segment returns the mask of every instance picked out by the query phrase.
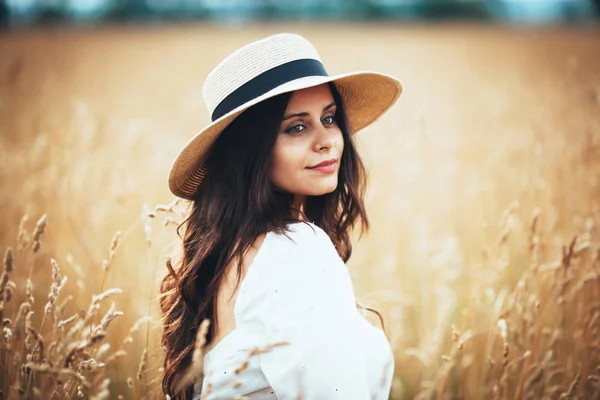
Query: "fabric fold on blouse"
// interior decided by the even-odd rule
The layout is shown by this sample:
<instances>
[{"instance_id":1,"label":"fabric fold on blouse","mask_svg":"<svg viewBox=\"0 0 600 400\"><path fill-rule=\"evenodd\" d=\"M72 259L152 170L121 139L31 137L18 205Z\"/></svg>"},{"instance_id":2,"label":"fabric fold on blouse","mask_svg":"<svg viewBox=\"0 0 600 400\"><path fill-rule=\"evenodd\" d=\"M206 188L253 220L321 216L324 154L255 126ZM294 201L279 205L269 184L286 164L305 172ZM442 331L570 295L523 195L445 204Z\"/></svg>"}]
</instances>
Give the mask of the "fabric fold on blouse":
<instances>
[{"instance_id":1,"label":"fabric fold on blouse","mask_svg":"<svg viewBox=\"0 0 600 400\"><path fill-rule=\"evenodd\" d=\"M306 400L329 399L388 399L390 391L394 362L389 342L382 330L371 325L356 309L354 293L349 273L330 239L322 229L311 223L296 223L289 226L290 231L287 235L268 232L240 286L234 310L236 328L207 353L204 360L205 379L196 386L195 399L217 400L240 396L259 399L301 399Z\"/></svg>"}]
</instances>

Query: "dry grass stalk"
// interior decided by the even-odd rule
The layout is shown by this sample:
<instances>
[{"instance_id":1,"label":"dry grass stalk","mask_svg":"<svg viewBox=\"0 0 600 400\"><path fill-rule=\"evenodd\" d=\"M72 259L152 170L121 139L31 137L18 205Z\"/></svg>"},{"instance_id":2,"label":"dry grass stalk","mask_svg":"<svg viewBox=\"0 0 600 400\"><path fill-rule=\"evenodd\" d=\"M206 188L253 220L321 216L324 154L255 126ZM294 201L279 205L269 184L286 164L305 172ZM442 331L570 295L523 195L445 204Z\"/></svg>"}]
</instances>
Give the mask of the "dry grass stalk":
<instances>
[{"instance_id":1,"label":"dry grass stalk","mask_svg":"<svg viewBox=\"0 0 600 400\"><path fill-rule=\"evenodd\" d=\"M4 272L8 274L10 274L13 270L14 258L12 250L12 248L8 247L7 248L5 252L4 263ZM4 282L4 279L2 279L2 282ZM2 288L1 286L0 289Z\"/></svg>"},{"instance_id":2,"label":"dry grass stalk","mask_svg":"<svg viewBox=\"0 0 600 400\"><path fill-rule=\"evenodd\" d=\"M107 277L113 262L116 255L116 251L119 246L121 242L121 231L117 231L114 236L109 247L109 254L108 258L102 261L102 270L103 270L101 282L98 291L101 292L104 290L104 286L106 282Z\"/></svg>"},{"instance_id":3,"label":"dry grass stalk","mask_svg":"<svg viewBox=\"0 0 600 400\"><path fill-rule=\"evenodd\" d=\"M542 247L541 249L542 242L539 231L538 224L541 213L541 209L536 207L534 210L529 232L529 251L532 256L532 265L534 269L538 268L541 256Z\"/></svg>"},{"instance_id":4,"label":"dry grass stalk","mask_svg":"<svg viewBox=\"0 0 600 400\"><path fill-rule=\"evenodd\" d=\"M35 381L50 383L54 381L54 387L49 393L51 398L70 398L74 395L79 397L84 396L84 387L91 386L83 377L79 371L87 371L97 377L94 381L99 383L92 395L96 398L106 398L109 393L105 382L101 376L105 364L96 361L92 354L96 345L106 338L106 329L114 319L123 313L114 311L114 304L102 319L100 325L90 334L85 333L83 318L74 327L72 335L67 342L63 342L64 337L61 333L65 326L77 320L78 313L65 320L60 320L59 316L66 305L73 297L68 298L59 307L57 302L62 289L66 283L66 277L62 276L56 260L51 260L52 270L52 282L47 303L44 307L45 312L52 313L55 318L54 339L47 348L47 356L44 336L32 325L33 285L31 279L26 280L25 293L25 300L20 306L14 321L14 329L9 331L13 343L11 356L12 364L16 367L14 375L14 393L25 395L31 390L35 393L41 393L38 387L30 388L32 373L44 375ZM86 317L95 314L100 302L111 295L122 291L113 289L94 297L88 313L84 312ZM33 238L39 242L40 236L44 231L45 223L42 218ZM7 328L10 320L6 319L2 327ZM12 379L7 375L5 383ZM4 329L4 336L8 335L8 331ZM7 283L5 288L13 287Z\"/></svg>"},{"instance_id":5,"label":"dry grass stalk","mask_svg":"<svg viewBox=\"0 0 600 400\"><path fill-rule=\"evenodd\" d=\"M123 315L123 312L117 311L115 311L115 304L114 301L111 305L110 309L108 311L102 319L100 325L96 327L94 332L96 333L104 331L106 331L108 327L113 320L119 316Z\"/></svg>"},{"instance_id":6,"label":"dry grass stalk","mask_svg":"<svg viewBox=\"0 0 600 400\"><path fill-rule=\"evenodd\" d=\"M11 382L12 392L4 391L10 398L28 396L32 393L34 398L43 397L42 393L47 393L49 398L56 399L83 397L101 399L110 397L109 385L110 381L106 376L106 360L101 360L111 346L102 344L107 335L106 331L114 319L124 313L115 310L114 302L103 316L98 326L93 326L92 319L98 312L101 302L110 296L123 292L119 289L111 289L94 296L87 312L82 310L65 319L60 318L69 303L75 298L71 295L59 303L60 295L68 280L62 275L57 262L51 258L52 274L52 281L46 305L42 304L44 313L52 314L54 319L53 328L46 333L53 335L51 340L45 337L43 329L36 329L32 323L34 296L34 285L30 275L24 286L23 301L18 308L17 315L11 319L7 318L3 320L3 337L9 337L11 347L6 355L13 373L5 378L4 383ZM40 246L40 239L46 228L45 214L38 222L32 238L34 253L38 251ZM16 290L17 286L9 281L2 285L2 298L5 299L8 290ZM116 235L111 244L109 257L113 258L119 243L119 235ZM12 271L14 263L10 250L5 257L5 267ZM22 219L20 237L24 240L24 219ZM70 329L67 335L62 332L70 324ZM85 378L84 373L91 377L91 382ZM112 359L122 355L118 352ZM45 321L42 317L42 328Z\"/></svg>"},{"instance_id":7,"label":"dry grass stalk","mask_svg":"<svg viewBox=\"0 0 600 400\"><path fill-rule=\"evenodd\" d=\"M122 289L116 288L112 288L92 297L92 303L96 306L102 301L109 297L114 295L117 294L121 294L123 293Z\"/></svg>"},{"instance_id":8,"label":"dry grass stalk","mask_svg":"<svg viewBox=\"0 0 600 400\"><path fill-rule=\"evenodd\" d=\"M139 319L134 323L130 329L128 334L121 344L121 349L125 349L129 344L133 343L133 334L139 330L142 324L152 321L150 316L144 316Z\"/></svg>"},{"instance_id":9,"label":"dry grass stalk","mask_svg":"<svg viewBox=\"0 0 600 400\"><path fill-rule=\"evenodd\" d=\"M118 350L105 359L105 364L109 364L114 362L117 359L121 357L123 357L127 355L127 352L123 350Z\"/></svg>"},{"instance_id":10,"label":"dry grass stalk","mask_svg":"<svg viewBox=\"0 0 600 400\"><path fill-rule=\"evenodd\" d=\"M10 280L7 283L5 290L4 297L4 303L8 303L12 300L13 294L17 287L16 288L16 283Z\"/></svg>"},{"instance_id":11,"label":"dry grass stalk","mask_svg":"<svg viewBox=\"0 0 600 400\"><path fill-rule=\"evenodd\" d=\"M90 388L90 384L86 380L84 376L80 374L69 368L56 368L47 363L41 364L34 363L28 362L30 363L25 364L25 368L35 371L49 374L54 375L58 377L63 376L67 378L74 379L80 384Z\"/></svg>"},{"instance_id":12,"label":"dry grass stalk","mask_svg":"<svg viewBox=\"0 0 600 400\"><path fill-rule=\"evenodd\" d=\"M47 224L47 218L45 213L38 221L36 224L33 234L33 242L32 249L33 253L37 253L38 252L40 247L41 247L41 243L40 239L46 228Z\"/></svg>"},{"instance_id":13,"label":"dry grass stalk","mask_svg":"<svg viewBox=\"0 0 600 400\"><path fill-rule=\"evenodd\" d=\"M62 320L59 321L57 325L58 328L61 328L73 322L77 319L78 315L79 314L74 314L74 315L66 319Z\"/></svg>"},{"instance_id":14,"label":"dry grass stalk","mask_svg":"<svg viewBox=\"0 0 600 400\"><path fill-rule=\"evenodd\" d=\"M109 255L108 259L103 260L103 270L107 273L116 255L116 251L120 244L122 232L121 231L117 231L114 236L109 247ZM102 287L101 285L100 291L102 291Z\"/></svg>"},{"instance_id":15,"label":"dry grass stalk","mask_svg":"<svg viewBox=\"0 0 600 400\"><path fill-rule=\"evenodd\" d=\"M108 378L104 378L97 386L96 384L96 389L94 393L91 395L90 400L101 400L106 399L110 397L110 391L109 389L110 381Z\"/></svg>"},{"instance_id":16,"label":"dry grass stalk","mask_svg":"<svg viewBox=\"0 0 600 400\"><path fill-rule=\"evenodd\" d=\"M28 218L27 214L24 214L21 218L19 224L17 238L17 242L18 250L21 251L26 248L29 243L29 238L26 231L25 230L25 223L27 222Z\"/></svg>"},{"instance_id":17,"label":"dry grass stalk","mask_svg":"<svg viewBox=\"0 0 600 400\"><path fill-rule=\"evenodd\" d=\"M154 209L155 213L164 212L176 213L176 207L183 201L179 198L177 198L167 205L156 205Z\"/></svg>"},{"instance_id":18,"label":"dry grass stalk","mask_svg":"<svg viewBox=\"0 0 600 400\"><path fill-rule=\"evenodd\" d=\"M575 396L575 392L577 388L581 378L581 365L580 365L577 373L574 379L570 385L568 391L561 394L560 399L570 399L574 397Z\"/></svg>"},{"instance_id":19,"label":"dry grass stalk","mask_svg":"<svg viewBox=\"0 0 600 400\"><path fill-rule=\"evenodd\" d=\"M96 352L96 357L99 359L103 359L104 356L107 351L111 348L111 344L109 343L103 343L103 344L99 346L98 350Z\"/></svg>"},{"instance_id":20,"label":"dry grass stalk","mask_svg":"<svg viewBox=\"0 0 600 400\"><path fill-rule=\"evenodd\" d=\"M57 311L56 302L62 289L66 283L67 277L63 277L60 272L58 265L54 259L51 259L52 271L52 279L53 281L45 308L45 314L51 314L54 320L57 320Z\"/></svg>"},{"instance_id":21,"label":"dry grass stalk","mask_svg":"<svg viewBox=\"0 0 600 400\"><path fill-rule=\"evenodd\" d=\"M210 319L204 319L201 323L197 331L191 363L187 370L183 375L176 388L176 392L178 393L184 390L191 385L202 375L203 369L204 352L206 343L206 337L210 324Z\"/></svg>"},{"instance_id":22,"label":"dry grass stalk","mask_svg":"<svg viewBox=\"0 0 600 400\"><path fill-rule=\"evenodd\" d=\"M143 209L141 218L143 223L148 248L150 248L152 244L152 232L150 212L147 205L143 203Z\"/></svg>"},{"instance_id":23,"label":"dry grass stalk","mask_svg":"<svg viewBox=\"0 0 600 400\"><path fill-rule=\"evenodd\" d=\"M35 302L33 291L33 284L30 278L27 278L26 285L26 291L25 296L28 302L33 305Z\"/></svg>"},{"instance_id":24,"label":"dry grass stalk","mask_svg":"<svg viewBox=\"0 0 600 400\"><path fill-rule=\"evenodd\" d=\"M5 303L7 303L11 300L12 296L12 290L9 285L10 274L13 270L13 266L14 260L12 249L9 247L7 247L5 254L3 266L4 266L2 275L0 277L0 322L4 321L4 311Z\"/></svg>"},{"instance_id":25,"label":"dry grass stalk","mask_svg":"<svg viewBox=\"0 0 600 400\"><path fill-rule=\"evenodd\" d=\"M496 300L502 310L483 347L472 341L462 346L457 346L458 333L455 327L451 327L451 343L462 350L461 362L450 355L439 357L452 367L445 372L440 372L426 389L422 389L416 398L491 398L495 399L518 398L529 399L548 398L595 398L600 391L595 384L579 385L583 371L590 377L589 369L600 370L600 342L597 338L600 328L600 276L599 269L600 247L589 222L586 232L576 236L563 247L559 260L548 259L547 246L542 240L539 218L541 211L537 209L529 226L527 246L523 246L529 256L531 268L519 270L514 288L505 298ZM511 261L509 255L517 249L518 243L507 243L508 233L515 233L515 238L527 236L513 227L520 227L519 222L507 223L507 216L517 217L509 208L504 217L504 231L499 242L501 249L499 256L509 261L503 265L509 269ZM564 366L578 363L589 366L587 370L580 370L574 380L570 381ZM486 371L477 377L467 366L474 368L480 367ZM486 333L484 328L480 334L475 330L474 338ZM454 386L445 383L449 380L457 382ZM499 370L496 366L500 359L502 366ZM444 371L437 365L438 371ZM521 260L520 265L527 264Z\"/></svg>"},{"instance_id":26,"label":"dry grass stalk","mask_svg":"<svg viewBox=\"0 0 600 400\"><path fill-rule=\"evenodd\" d=\"M519 207L519 202L513 202L504 210L503 215L502 229L498 240L500 247L504 246L507 242L512 231L514 218L514 214Z\"/></svg>"},{"instance_id":27,"label":"dry grass stalk","mask_svg":"<svg viewBox=\"0 0 600 400\"><path fill-rule=\"evenodd\" d=\"M71 294L69 294L69 295L65 297L61 303L59 304L58 309L61 315L63 314L66 307L72 300L73 302L74 296Z\"/></svg>"},{"instance_id":28,"label":"dry grass stalk","mask_svg":"<svg viewBox=\"0 0 600 400\"><path fill-rule=\"evenodd\" d=\"M22 335L25 331L25 323L26 317L30 311L32 306L29 302L23 302L20 306L17 316L15 321L14 330L15 341L18 343L21 339Z\"/></svg>"},{"instance_id":29,"label":"dry grass stalk","mask_svg":"<svg viewBox=\"0 0 600 400\"><path fill-rule=\"evenodd\" d=\"M145 375L148 361L148 353L146 349L145 349L142 355L141 359L136 376L138 381L141 381Z\"/></svg>"},{"instance_id":30,"label":"dry grass stalk","mask_svg":"<svg viewBox=\"0 0 600 400\"><path fill-rule=\"evenodd\" d=\"M79 367L84 370L89 370L93 372L94 371L100 368L104 368L106 364L96 361L95 359L91 358L87 360L84 360L81 362Z\"/></svg>"},{"instance_id":31,"label":"dry grass stalk","mask_svg":"<svg viewBox=\"0 0 600 400\"><path fill-rule=\"evenodd\" d=\"M263 347L255 347L250 351L249 355L250 357L261 354L271 352L275 347L290 345L290 342L286 341L279 341L267 345Z\"/></svg>"},{"instance_id":32,"label":"dry grass stalk","mask_svg":"<svg viewBox=\"0 0 600 400\"><path fill-rule=\"evenodd\" d=\"M248 368L252 357L272 351L275 347L290 345L290 342L286 341L278 341L266 345L262 347L258 346L253 347L248 353L247 358L239 365L234 370L234 375L238 375ZM205 399L215 388L219 388L228 384L228 381L222 381L219 385L215 386L210 380L208 376L203 382L203 386L202 390L201 399ZM197 381L203 371L201 371L191 377L187 377L189 380L185 386L180 384L181 390L183 390L188 386ZM233 383L233 388L238 387L242 384L239 380L236 387L236 382ZM200 366L203 370L203 365Z\"/></svg>"},{"instance_id":33,"label":"dry grass stalk","mask_svg":"<svg viewBox=\"0 0 600 400\"><path fill-rule=\"evenodd\" d=\"M27 329L27 333L32 338L30 339L34 344L29 346L32 350L31 354L32 356L32 361L41 363L45 361L45 353L44 355L45 348L45 344L42 335L37 332L29 323L26 329Z\"/></svg>"},{"instance_id":34,"label":"dry grass stalk","mask_svg":"<svg viewBox=\"0 0 600 400\"><path fill-rule=\"evenodd\" d=\"M178 226L182 223L181 222L176 220L171 217L166 217L163 221L163 226L166 227L170 226L171 225Z\"/></svg>"},{"instance_id":35,"label":"dry grass stalk","mask_svg":"<svg viewBox=\"0 0 600 400\"><path fill-rule=\"evenodd\" d=\"M244 360L239 366L234 369L234 374L238 375L239 374L245 370L246 370L249 365L249 360Z\"/></svg>"},{"instance_id":36,"label":"dry grass stalk","mask_svg":"<svg viewBox=\"0 0 600 400\"><path fill-rule=\"evenodd\" d=\"M524 392L527 393L533 388L533 386L541 382L544 375L544 369L537 365L534 365L532 369L533 369L532 373L530 375L524 383Z\"/></svg>"}]
</instances>

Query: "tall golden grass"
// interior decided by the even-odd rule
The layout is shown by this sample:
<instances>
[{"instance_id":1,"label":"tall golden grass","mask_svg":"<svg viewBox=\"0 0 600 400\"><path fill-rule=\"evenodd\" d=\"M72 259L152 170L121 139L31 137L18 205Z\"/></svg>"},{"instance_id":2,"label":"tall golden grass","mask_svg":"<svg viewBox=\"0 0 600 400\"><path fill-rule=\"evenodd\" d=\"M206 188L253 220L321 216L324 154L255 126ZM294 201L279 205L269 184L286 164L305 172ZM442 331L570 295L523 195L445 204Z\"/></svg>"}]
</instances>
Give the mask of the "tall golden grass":
<instances>
[{"instance_id":1,"label":"tall golden grass","mask_svg":"<svg viewBox=\"0 0 600 400\"><path fill-rule=\"evenodd\" d=\"M160 326L156 299L166 257L177 245L175 228L184 216L186 203L174 201L165 184L170 162L189 136L206 122L200 92L203 77L226 53L250 40L283 30L297 31L314 41L331 73L360 69L378 69L402 78L405 95L390 113L357 137L370 174L367 206L373 230L357 242L349 265L359 302L382 311L396 359L391 399L445 399L598 398L600 389L600 319L598 222L600 213L600 78L597 34L581 30L509 31L498 28L454 26L421 27L288 25L245 28L244 32L207 26L145 29L106 28L80 32L53 29L0 35L0 236L4 257L1 287L0 389L4 398L160 398L161 350L159 346Z\"/></svg>"}]
</instances>

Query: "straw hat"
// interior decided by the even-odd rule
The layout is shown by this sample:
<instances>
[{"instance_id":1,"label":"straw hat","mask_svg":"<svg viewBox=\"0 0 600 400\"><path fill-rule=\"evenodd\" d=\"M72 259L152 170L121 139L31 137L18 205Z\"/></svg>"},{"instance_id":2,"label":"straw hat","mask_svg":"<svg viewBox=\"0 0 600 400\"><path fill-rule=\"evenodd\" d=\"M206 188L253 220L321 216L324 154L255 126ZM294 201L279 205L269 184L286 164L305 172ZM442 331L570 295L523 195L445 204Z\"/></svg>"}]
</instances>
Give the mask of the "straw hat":
<instances>
[{"instance_id":1,"label":"straw hat","mask_svg":"<svg viewBox=\"0 0 600 400\"><path fill-rule=\"evenodd\" d=\"M172 193L184 199L192 199L200 183L207 172L206 161L210 147L226 127L237 117L253 105L280 94L333 82L341 95L348 117L351 132L355 133L378 119L398 98L402 91L402 84L393 77L379 73L367 71L328 76L316 50L310 42L296 34L283 33L271 36L251 43L237 50L227 57L207 76L203 89L203 94L212 122L190 140L179 153L171 168L169 179L169 187Z\"/></svg>"}]
</instances>

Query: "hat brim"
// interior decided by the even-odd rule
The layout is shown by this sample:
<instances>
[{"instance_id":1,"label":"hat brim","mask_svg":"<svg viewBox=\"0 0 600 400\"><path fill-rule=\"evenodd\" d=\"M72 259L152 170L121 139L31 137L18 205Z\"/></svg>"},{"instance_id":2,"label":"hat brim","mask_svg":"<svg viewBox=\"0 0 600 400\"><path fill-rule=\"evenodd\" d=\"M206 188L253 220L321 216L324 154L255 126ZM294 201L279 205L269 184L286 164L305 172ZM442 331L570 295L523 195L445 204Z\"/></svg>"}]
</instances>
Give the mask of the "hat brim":
<instances>
[{"instance_id":1,"label":"hat brim","mask_svg":"<svg viewBox=\"0 0 600 400\"><path fill-rule=\"evenodd\" d=\"M376 72L364 71L331 76L314 76L297 79L286 83L240 106L211 123L191 138L177 156L171 168L169 176L169 187L172 193L181 198L191 200L206 173L204 166L204 157L221 132L236 118L246 110L256 104L280 94L308 88L331 82L335 84L343 101L352 135L375 121L392 106L402 93L402 83L390 76Z\"/></svg>"}]
</instances>

